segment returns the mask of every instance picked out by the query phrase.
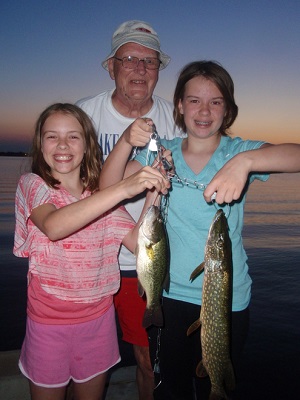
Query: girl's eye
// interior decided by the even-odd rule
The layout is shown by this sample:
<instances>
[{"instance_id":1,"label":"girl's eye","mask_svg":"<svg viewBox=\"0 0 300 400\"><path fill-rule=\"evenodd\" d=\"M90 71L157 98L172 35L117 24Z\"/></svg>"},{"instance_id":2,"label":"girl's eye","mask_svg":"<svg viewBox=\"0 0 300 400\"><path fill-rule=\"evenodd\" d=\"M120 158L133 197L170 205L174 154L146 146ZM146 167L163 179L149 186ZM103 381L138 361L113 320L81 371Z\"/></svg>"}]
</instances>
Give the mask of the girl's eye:
<instances>
[{"instance_id":1,"label":"girl's eye","mask_svg":"<svg viewBox=\"0 0 300 400\"><path fill-rule=\"evenodd\" d=\"M71 133L70 131L69 137L68 135L69 139L74 140L80 140L84 137L78 132Z\"/></svg>"},{"instance_id":2,"label":"girl's eye","mask_svg":"<svg viewBox=\"0 0 300 400\"><path fill-rule=\"evenodd\" d=\"M46 139L55 139L56 137L56 135L52 134L47 134L43 137Z\"/></svg>"},{"instance_id":3,"label":"girl's eye","mask_svg":"<svg viewBox=\"0 0 300 400\"><path fill-rule=\"evenodd\" d=\"M222 105L225 103L221 100L214 100L216 101L212 101L212 105Z\"/></svg>"}]
</instances>

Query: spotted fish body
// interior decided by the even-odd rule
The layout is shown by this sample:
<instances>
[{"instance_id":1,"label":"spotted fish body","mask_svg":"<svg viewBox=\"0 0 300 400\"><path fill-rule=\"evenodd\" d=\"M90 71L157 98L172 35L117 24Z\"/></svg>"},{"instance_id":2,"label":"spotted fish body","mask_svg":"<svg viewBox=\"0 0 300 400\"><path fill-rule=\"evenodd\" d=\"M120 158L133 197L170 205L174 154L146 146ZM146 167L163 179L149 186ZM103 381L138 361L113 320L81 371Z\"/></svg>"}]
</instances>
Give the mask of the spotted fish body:
<instances>
[{"instance_id":1,"label":"spotted fish body","mask_svg":"<svg viewBox=\"0 0 300 400\"><path fill-rule=\"evenodd\" d=\"M209 375L211 383L211 387L210 400L227 399L227 391L232 391L235 386L235 379L232 365L230 357L230 321L232 297L232 265L231 242L228 231L227 219L223 211L218 210L211 224L205 249L205 257L204 261L191 275L192 281L204 268L204 274L200 318L191 325L187 333L188 335L194 331L201 325L201 335L202 361L198 364L196 372L199 377Z\"/></svg>"},{"instance_id":2,"label":"spotted fish body","mask_svg":"<svg viewBox=\"0 0 300 400\"><path fill-rule=\"evenodd\" d=\"M141 297L145 292L147 302L143 320L143 327L147 328L151 325L159 326L163 326L163 317L161 303L162 290L167 287L167 283L169 263L169 245L164 223L158 207L152 204L145 214L139 228L137 244L135 253L137 258L138 291Z\"/></svg>"}]
</instances>

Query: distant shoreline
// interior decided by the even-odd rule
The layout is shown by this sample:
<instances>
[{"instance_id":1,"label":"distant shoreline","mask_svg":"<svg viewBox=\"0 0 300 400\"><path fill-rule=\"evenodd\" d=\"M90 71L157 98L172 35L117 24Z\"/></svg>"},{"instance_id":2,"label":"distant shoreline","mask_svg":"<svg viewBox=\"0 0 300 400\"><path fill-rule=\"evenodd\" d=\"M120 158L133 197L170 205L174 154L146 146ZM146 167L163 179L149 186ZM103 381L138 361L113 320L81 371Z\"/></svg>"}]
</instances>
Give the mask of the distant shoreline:
<instances>
[{"instance_id":1,"label":"distant shoreline","mask_svg":"<svg viewBox=\"0 0 300 400\"><path fill-rule=\"evenodd\" d=\"M0 152L0 156L17 157L28 157L29 155L28 153L24 152Z\"/></svg>"}]
</instances>

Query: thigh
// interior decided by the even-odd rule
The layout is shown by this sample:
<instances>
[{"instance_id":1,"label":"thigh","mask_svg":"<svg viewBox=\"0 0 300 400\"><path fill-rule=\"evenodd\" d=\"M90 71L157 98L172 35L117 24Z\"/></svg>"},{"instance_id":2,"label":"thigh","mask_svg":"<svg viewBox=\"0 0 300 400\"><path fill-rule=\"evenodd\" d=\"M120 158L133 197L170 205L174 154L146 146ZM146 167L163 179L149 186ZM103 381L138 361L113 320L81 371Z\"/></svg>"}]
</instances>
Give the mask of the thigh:
<instances>
[{"instance_id":1,"label":"thigh","mask_svg":"<svg viewBox=\"0 0 300 400\"><path fill-rule=\"evenodd\" d=\"M74 400L102 400L108 374L106 372L102 374L101 374L90 380L84 383L74 383L73 389L74 393Z\"/></svg>"},{"instance_id":2,"label":"thigh","mask_svg":"<svg viewBox=\"0 0 300 400\"><path fill-rule=\"evenodd\" d=\"M195 320L199 318L200 306L195 305L179 301L163 298L163 307L165 322L163 329L151 328L149 331L149 337L151 357L152 363L159 362L160 374L156 374L156 385L158 385L154 392L155 399L176 399L185 400L194 399L193 380L197 363L200 361L200 330L196 331L193 335L187 336L187 329Z\"/></svg>"},{"instance_id":3,"label":"thigh","mask_svg":"<svg viewBox=\"0 0 300 400\"><path fill-rule=\"evenodd\" d=\"M133 348L134 354L137 364L141 369L150 374L153 376L152 368L150 360L149 350L149 346L145 347L133 345Z\"/></svg>"},{"instance_id":4,"label":"thigh","mask_svg":"<svg viewBox=\"0 0 300 400\"><path fill-rule=\"evenodd\" d=\"M56 388L49 388L43 387L36 385L32 382L29 379L29 386L30 390L31 400L63 400L65 399L66 387Z\"/></svg>"}]
</instances>

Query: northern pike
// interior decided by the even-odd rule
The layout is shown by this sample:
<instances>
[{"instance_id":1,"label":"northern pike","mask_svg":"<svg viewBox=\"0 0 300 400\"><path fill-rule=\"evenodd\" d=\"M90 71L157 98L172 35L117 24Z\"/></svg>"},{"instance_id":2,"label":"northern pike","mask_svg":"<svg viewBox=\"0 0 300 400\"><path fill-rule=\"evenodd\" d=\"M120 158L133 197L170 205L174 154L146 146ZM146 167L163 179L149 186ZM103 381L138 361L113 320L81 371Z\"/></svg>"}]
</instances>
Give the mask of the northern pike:
<instances>
[{"instance_id":1,"label":"northern pike","mask_svg":"<svg viewBox=\"0 0 300 400\"><path fill-rule=\"evenodd\" d=\"M142 324L144 328L154 325L159 327L163 325L163 316L161 304L161 297L163 288L167 289L168 279L169 257L169 245L164 222L159 209L156 205L151 205L145 214L139 227L137 245L135 253L136 257L138 282L138 291L140 296L146 295L146 307Z\"/></svg>"},{"instance_id":2,"label":"northern pike","mask_svg":"<svg viewBox=\"0 0 300 400\"><path fill-rule=\"evenodd\" d=\"M222 210L218 210L215 215L209 230L208 236L205 248L204 262L192 272L190 280L194 280L204 269L203 287L202 292L202 302L200 314L200 318L193 323L187 331L187 335L189 335L201 326L201 337L202 359L198 365L196 371L197 376L202 377L209 375L211 386L210 400L227 399L227 391L232 391L235 386L235 378L232 364L230 356L230 329L232 297L232 253L231 242L228 230L227 218Z\"/></svg>"}]
</instances>

